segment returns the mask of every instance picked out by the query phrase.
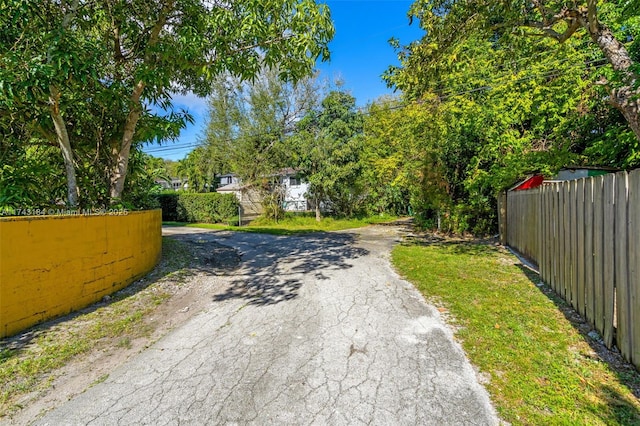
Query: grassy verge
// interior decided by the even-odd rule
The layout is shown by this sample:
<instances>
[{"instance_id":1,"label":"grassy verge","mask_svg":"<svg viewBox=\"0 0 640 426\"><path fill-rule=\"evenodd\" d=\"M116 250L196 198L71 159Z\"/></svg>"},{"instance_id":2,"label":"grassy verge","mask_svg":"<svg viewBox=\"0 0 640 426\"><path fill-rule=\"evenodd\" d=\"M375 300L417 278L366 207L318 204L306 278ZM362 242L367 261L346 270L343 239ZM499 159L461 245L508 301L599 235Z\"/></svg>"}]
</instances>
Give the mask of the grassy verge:
<instances>
[{"instance_id":1,"label":"grassy verge","mask_svg":"<svg viewBox=\"0 0 640 426\"><path fill-rule=\"evenodd\" d=\"M640 375L632 368L620 362L606 362L597 354L603 347L585 335L571 310L546 287L539 283L537 275L521 268L514 257L490 245L459 243L442 243L430 245L410 244L396 247L391 255L397 270L448 315L470 360L491 380L486 386L501 417L512 424L640 425Z\"/></svg>"},{"instance_id":2,"label":"grassy verge","mask_svg":"<svg viewBox=\"0 0 640 426\"><path fill-rule=\"evenodd\" d=\"M162 260L157 268L145 278L114 294L107 303L101 302L75 314L56 321L41 325L11 338L0 340L0 418L21 407L16 403L22 395L47 388L54 378L53 371L65 365L77 356L97 348L117 348L128 347L133 339L147 335L150 331L143 319L169 297L169 293L154 284L160 280L175 276L179 277L182 269L189 265L191 257L186 247L178 241L163 238Z\"/></svg>"},{"instance_id":3,"label":"grassy verge","mask_svg":"<svg viewBox=\"0 0 640 426\"><path fill-rule=\"evenodd\" d=\"M386 215L352 219L338 219L329 217L323 218L319 223L314 217L306 215L287 215L285 218L277 222L262 218L257 219L246 226L239 227L220 224L194 223L174 222L163 222L164 225L173 226L183 226L223 230L229 230L245 232L265 233L277 235L291 235L315 232L337 231L362 227L372 224L389 222L397 218Z\"/></svg>"}]
</instances>

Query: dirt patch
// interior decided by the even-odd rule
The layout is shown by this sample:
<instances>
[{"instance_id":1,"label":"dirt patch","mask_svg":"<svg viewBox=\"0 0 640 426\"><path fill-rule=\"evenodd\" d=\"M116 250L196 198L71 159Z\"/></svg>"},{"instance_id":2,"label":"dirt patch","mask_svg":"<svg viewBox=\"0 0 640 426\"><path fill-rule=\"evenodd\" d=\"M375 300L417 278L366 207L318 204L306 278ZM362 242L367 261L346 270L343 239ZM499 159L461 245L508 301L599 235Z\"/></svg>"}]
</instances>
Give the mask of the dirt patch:
<instances>
[{"instance_id":1,"label":"dirt patch","mask_svg":"<svg viewBox=\"0 0 640 426\"><path fill-rule=\"evenodd\" d=\"M95 384L105 380L113 370L210 305L218 295L228 290L228 283L224 276L231 275L240 262L240 256L234 249L209 241L197 241L186 239L179 241L173 239L164 243L169 249L163 248L163 257L160 263L148 276L94 305L73 314L40 325L10 338L0 340L0 351L15 353L17 357L38 357L48 350L42 342L91 335L101 328L116 328L117 316L128 315L132 318L139 318L131 328L124 328L122 332L108 332L97 340L86 337L90 342L91 348L75 356L61 366L39 374L31 379L32 383L23 391L11 391L2 405L0 413L0 422L11 424L28 424L45 412L61 404ZM0 368L8 360L0 359Z\"/></svg>"}]
</instances>

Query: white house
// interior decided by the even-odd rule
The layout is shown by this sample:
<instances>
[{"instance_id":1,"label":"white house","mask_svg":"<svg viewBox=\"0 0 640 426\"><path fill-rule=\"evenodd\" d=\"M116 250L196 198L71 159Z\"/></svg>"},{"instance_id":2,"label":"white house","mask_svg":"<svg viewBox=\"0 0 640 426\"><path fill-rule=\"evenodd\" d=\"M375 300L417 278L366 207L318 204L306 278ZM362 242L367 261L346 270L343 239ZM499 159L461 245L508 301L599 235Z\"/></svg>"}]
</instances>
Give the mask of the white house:
<instances>
[{"instance_id":1,"label":"white house","mask_svg":"<svg viewBox=\"0 0 640 426\"><path fill-rule=\"evenodd\" d=\"M164 189L172 189L176 191L182 190L188 188L188 184L186 179L176 178L170 178L170 182L165 179L159 179L161 178L155 180L155 183L159 185Z\"/></svg>"},{"instance_id":2,"label":"white house","mask_svg":"<svg viewBox=\"0 0 640 426\"><path fill-rule=\"evenodd\" d=\"M240 183L240 179L234 174L222 174L224 175L219 175L217 176L218 184L218 188L228 185L233 184L238 184Z\"/></svg>"},{"instance_id":3,"label":"white house","mask_svg":"<svg viewBox=\"0 0 640 426\"><path fill-rule=\"evenodd\" d=\"M308 183L298 177L294 169L284 169L277 173L278 185L283 189L284 199L282 204L282 208L287 211L305 211L309 209L309 204L306 195L309 188ZM261 207L258 207L259 200L255 191L243 186L241 181L235 174L226 174L218 176L220 184L216 192L227 193L234 193L245 209L249 209L257 213L261 213Z\"/></svg>"},{"instance_id":4,"label":"white house","mask_svg":"<svg viewBox=\"0 0 640 426\"><path fill-rule=\"evenodd\" d=\"M309 188L309 184L300 178L292 171L280 177L280 183L285 189L285 195L283 205L283 209L287 211L305 211L309 209L308 202L306 196Z\"/></svg>"}]
</instances>

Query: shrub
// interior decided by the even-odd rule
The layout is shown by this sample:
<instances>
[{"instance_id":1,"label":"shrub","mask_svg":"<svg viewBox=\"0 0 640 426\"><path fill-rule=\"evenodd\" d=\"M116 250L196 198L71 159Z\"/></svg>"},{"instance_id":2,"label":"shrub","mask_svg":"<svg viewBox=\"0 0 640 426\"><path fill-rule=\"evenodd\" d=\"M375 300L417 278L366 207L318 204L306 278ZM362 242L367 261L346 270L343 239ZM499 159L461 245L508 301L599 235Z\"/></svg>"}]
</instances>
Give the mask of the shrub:
<instances>
[{"instance_id":1,"label":"shrub","mask_svg":"<svg viewBox=\"0 0 640 426\"><path fill-rule=\"evenodd\" d=\"M237 214L239 203L236 197L232 194L206 193L197 193L163 192L158 198L162 209L163 221L199 222L208 223L216 223L223 222Z\"/></svg>"},{"instance_id":2,"label":"shrub","mask_svg":"<svg viewBox=\"0 0 640 426\"><path fill-rule=\"evenodd\" d=\"M177 212L178 193L173 191L169 191L167 192L163 192L158 195L158 199L160 206L162 210L162 221L178 221Z\"/></svg>"}]
</instances>

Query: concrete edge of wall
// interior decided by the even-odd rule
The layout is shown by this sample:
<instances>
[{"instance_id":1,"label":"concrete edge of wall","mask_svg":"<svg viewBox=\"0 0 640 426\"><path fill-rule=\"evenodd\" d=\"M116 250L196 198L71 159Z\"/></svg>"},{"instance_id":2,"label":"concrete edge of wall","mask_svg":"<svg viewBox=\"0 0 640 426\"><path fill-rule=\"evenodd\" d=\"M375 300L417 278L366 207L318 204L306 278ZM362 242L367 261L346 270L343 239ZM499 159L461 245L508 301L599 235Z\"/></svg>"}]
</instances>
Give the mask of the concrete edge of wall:
<instances>
[{"instance_id":1,"label":"concrete edge of wall","mask_svg":"<svg viewBox=\"0 0 640 426\"><path fill-rule=\"evenodd\" d=\"M162 247L161 210L133 212L119 211L72 215L7 217L0 218L0 337L10 336L37 324L82 309L123 288L151 271L159 261Z\"/></svg>"}]
</instances>

